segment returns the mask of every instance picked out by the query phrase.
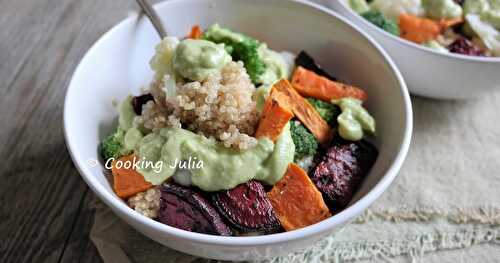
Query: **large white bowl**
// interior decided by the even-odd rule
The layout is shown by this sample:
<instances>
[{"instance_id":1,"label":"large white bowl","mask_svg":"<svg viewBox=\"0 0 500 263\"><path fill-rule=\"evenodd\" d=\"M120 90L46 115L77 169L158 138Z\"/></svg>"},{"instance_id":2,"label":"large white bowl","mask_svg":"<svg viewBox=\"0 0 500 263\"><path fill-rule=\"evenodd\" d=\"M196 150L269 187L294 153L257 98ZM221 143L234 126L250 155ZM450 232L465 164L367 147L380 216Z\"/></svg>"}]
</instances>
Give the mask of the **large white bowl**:
<instances>
[{"instance_id":1,"label":"large white bowl","mask_svg":"<svg viewBox=\"0 0 500 263\"><path fill-rule=\"evenodd\" d=\"M336 231L344 224L361 213L384 192L397 174L406 155L409 146L412 128L411 102L403 79L391 60L379 46L354 26L327 9L302 1L258 0L249 1L239 0L175 0L158 4L156 8L166 23L169 34L181 37L186 35L192 25L199 24L204 28L216 22L233 29L256 37L267 42L273 49L297 52L305 49L330 71L343 80L351 82L367 90L370 97L367 106L377 120L378 127L376 143L380 151L378 160L348 208L332 217L319 223L299 230L271 235L250 237L224 237L188 232L165 225L142 216L131 209L114 194L110 183L103 174L101 166L90 165L98 158L97 147L101 139L112 130L118 113L112 105L113 99L121 100L131 93L137 94L141 86L148 84L152 77L148 62L159 39L149 22L136 16L126 19L103 36L86 54L75 71L67 92L64 110L64 127L67 144L74 162L83 178L99 198L105 203L121 218L143 234L167 246L183 252L204 257L229 260L248 260L281 255L312 245L320 239Z\"/></svg>"},{"instance_id":2,"label":"large white bowl","mask_svg":"<svg viewBox=\"0 0 500 263\"><path fill-rule=\"evenodd\" d=\"M359 15L350 8L345 0L325 0L328 5L374 37L384 47L394 60L401 71L407 83L409 89L412 94L439 99L464 99L476 97L489 92L500 89L500 58L491 58L467 56L458 54L438 52L392 35L372 24Z\"/></svg>"}]
</instances>

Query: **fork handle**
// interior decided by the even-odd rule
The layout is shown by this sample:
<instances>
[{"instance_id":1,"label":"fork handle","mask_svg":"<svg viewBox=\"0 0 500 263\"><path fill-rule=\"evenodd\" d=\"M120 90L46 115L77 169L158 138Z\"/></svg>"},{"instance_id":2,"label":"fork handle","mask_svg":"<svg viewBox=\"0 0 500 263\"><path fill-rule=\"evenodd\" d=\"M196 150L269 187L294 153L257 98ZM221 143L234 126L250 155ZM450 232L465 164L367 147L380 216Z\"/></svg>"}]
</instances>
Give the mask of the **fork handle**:
<instances>
[{"instance_id":1,"label":"fork handle","mask_svg":"<svg viewBox=\"0 0 500 263\"><path fill-rule=\"evenodd\" d=\"M136 0L136 1L149 19L158 33L161 38L162 39L166 37L167 35L166 31L158 15L158 14L147 1L148 0Z\"/></svg>"}]
</instances>

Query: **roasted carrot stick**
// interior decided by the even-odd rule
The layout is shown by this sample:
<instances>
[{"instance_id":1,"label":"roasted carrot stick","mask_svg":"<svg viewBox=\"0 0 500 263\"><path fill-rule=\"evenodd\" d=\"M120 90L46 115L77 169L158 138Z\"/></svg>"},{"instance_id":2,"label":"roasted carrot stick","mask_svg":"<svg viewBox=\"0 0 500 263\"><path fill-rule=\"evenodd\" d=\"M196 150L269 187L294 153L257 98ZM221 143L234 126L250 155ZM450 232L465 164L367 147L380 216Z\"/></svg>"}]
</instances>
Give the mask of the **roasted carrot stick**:
<instances>
[{"instance_id":1,"label":"roasted carrot stick","mask_svg":"<svg viewBox=\"0 0 500 263\"><path fill-rule=\"evenodd\" d=\"M449 19L443 19L439 20L439 24L441 28L441 31L443 31L450 27L463 23L464 21L462 17L457 17L459 18Z\"/></svg>"},{"instance_id":2,"label":"roasted carrot stick","mask_svg":"<svg viewBox=\"0 0 500 263\"><path fill-rule=\"evenodd\" d=\"M361 100L366 100L368 96L366 92L359 88L334 81L319 75L311 71L299 66L294 72L292 79L292 85L300 94L306 97L311 97L327 101L334 99L338 99L346 97L352 97Z\"/></svg>"},{"instance_id":3,"label":"roasted carrot stick","mask_svg":"<svg viewBox=\"0 0 500 263\"><path fill-rule=\"evenodd\" d=\"M329 142L332 136L332 131L328 125L312 105L295 90L287 80L283 79L272 86L270 98L271 97L276 100L281 106L290 110L311 132L320 143L325 144Z\"/></svg>"},{"instance_id":4,"label":"roasted carrot stick","mask_svg":"<svg viewBox=\"0 0 500 263\"><path fill-rule=\"evenodd\" d=\"M187 38L194 39L201 39L203 34L203 32L200 27L199 25L196 25L192 27L190 32Z\"/></svg>"},{"instance_id":5,"label":"roasted carrot stick","mask_svg":"<svg viewBox=\"0 0 500 263\"><path fill-rule=\"evenodd\" d=\"M441 25L437 22L433 20L427 18L423 18L408 14L403 13L399 17L399 22L401 37L410 41L420 44L433 40L441 33L442 29Z\"/></svg>"},{"instance_id":6,"label":"roasted carrot stick","mask_svg":"<svg viewBox=\"0 0 500 263\"><path fill-rule=\"evenodd\" d=\"M143 176L132 168L125 169L126 163L132 163L138 159L133 155L128 155L114 161L112 165L112 172L114 180L114 190L117 195L121 198L125 199L130 197L140 192L146 191L148 189L153 187L153 185L145 180ZM117 162L121 162L120 166Z\"/></svg>"},{"instance_id":7,"label":"roasted carrot stick","mask_svg":"<svg viewBox=\"0 0 500 263\"><path fill-rule=\"evenodd\" d=\"M286 231L290 231L296 229L305 227L321 221L331 216L330 212L323 199L322 195L317 189L308 176L306 172L294 163L290 163L285 174L281 180L275 184L271 191L268 193L268 197L282 225Z\"/></svg>"},{"instance_id":8,"label":"roasted carrot stick","mask_svg":"<svg viewBox=\"0 0 500 263\"><path fill-rule=\"evenodd\" d=\"M270 138L274 143L279 136L284 128L293 116L292 112L286 108L279 105L279 103L270 96L266 100L262 114L255 136L256 138L265 137Z\"/></svg>"}]
</instances>

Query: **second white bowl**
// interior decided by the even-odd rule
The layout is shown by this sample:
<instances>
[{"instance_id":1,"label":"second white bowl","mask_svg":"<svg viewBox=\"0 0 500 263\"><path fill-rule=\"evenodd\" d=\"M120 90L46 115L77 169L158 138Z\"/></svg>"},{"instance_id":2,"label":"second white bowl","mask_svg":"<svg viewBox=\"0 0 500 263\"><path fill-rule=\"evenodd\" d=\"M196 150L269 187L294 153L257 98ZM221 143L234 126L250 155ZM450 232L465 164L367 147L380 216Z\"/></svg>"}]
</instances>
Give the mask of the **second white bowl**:
<instances>
[{"instance_id":1,"label":"second white bowl","mask_svg":"<svg viewBox=\"0 0 500 263\"><path fill-rule=\"evenodd\" d=\"M454 54L443 53L426 48L392 35L377 27L366 20L355 12L342 0L327 0L328 5L367 32L377 40L387 51L402 72L411 93L416 95L439 99L464 99L476 97L495 90L500 90L500 58L492 58L476 57Z\"/></svg>"}]
</instances>

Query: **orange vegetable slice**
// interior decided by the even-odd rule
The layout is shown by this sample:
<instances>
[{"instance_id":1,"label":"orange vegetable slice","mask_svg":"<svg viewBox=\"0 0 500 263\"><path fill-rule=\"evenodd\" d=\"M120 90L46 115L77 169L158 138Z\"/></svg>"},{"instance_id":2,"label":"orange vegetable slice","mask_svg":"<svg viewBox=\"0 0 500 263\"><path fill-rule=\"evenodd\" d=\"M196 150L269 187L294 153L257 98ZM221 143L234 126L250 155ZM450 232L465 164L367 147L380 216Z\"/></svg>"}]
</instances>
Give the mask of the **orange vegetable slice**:
<instances>
[{"instance_id":1,"label":"orange vegetable slice","mask_svg":"<svg viewBox=\"0 0 500 263\"><path fill-rule=\"evenodd\" d=\"M268 197L284 229L287 231L305 227L321 221L331 216L328 208L325 203L321 194L317 189L308 176L306 172L294 163L290 163L286 172L282 179L274 185L273 189L268 193Z\"/></svg>"},{"instance_id":2,"label":"orange vegetable slice","mask_svg":"<svg viewBox=\"0 0 500 263\"><path fill-rule=\"evenodd\" d=\"M443 31L450 27L460 24L464 22L464 19L461 17L457 17L459 18L449 19L443 19L439 20L439 24L441 28L442 32Z\"/></svg>"},{"instance_id":3,"label":"orange vegetable slice","mask_svg":"<svg viewBox=\"0 0 500 263\"><path fill-rule=\"evenodd\" d=\"M368 97L366 92L359 88L334 81L319 75L300 66L295 69L291 82L294 88L302 95L306 97L311 97L326 101L330 101L333 99L340 99L346 97L352 97L361 100L366 100Z\"/></svg>"},{"instance_id":4,"label":"orange vegetable slice","mask_svg":"<svg viewBox=\"0 0 500 263\"><path fill-rule=\"evenodd\" d=\"M333 133L329 126L319 114L315 108L293 88L287 80L283 79L273 85L270 96L278 102L281 106L290 110L311 132L321 144L325 144L329 142L332 137Z\"/></svg>"},{"instance_id":5,"label":"orange vegetable slice","mask_svg":"<svg viewBox=\"0 0 500 263\"><path fill-rule=\"evenodd\" d=\"M114 183L113 187L116 194L121 198L125 199L130 197L136 194L147 190L153 187L153 185L145 180L143 176L132 168L130 168L133 162L137 161L137 157L133 155L128 155L114 161L112 165L112 174L114 179ZM119 161L122 164L117 165Z\"/></svg>"},{"instance_id":6,"label":"orange vegetable slice","mask_svg":"<svg viewBox=\"0 0 500 263\"><path fill-rule=\"evenodd\" d=\"M399 24L401 35L401 37L410 41L420 44L433 40L441 33L442 27L439 22L427 18L423 18L408 14L403 13L399 17Z\"/></svg>"},{"instance_id":7,"label":"orange vegetable slice","mask_svg":"<svg viewBox=\"0 0 500 263\"><path fill-rule=\"evenodd\" d=\"M201 39L203 34L203 32L200 27L199 25L196 25L192 27L190 32L187 38L194 39Z\"/></svg>"},{"instance_id":8,"label":"orange vegetable slice","mask_svg":"<svg viewBox=\"0 0 500 263\"><path fill-rule=\"evenodd\" d=\"M282 132L284 128L293 116L293 113L285 107L280 106L278 102L270 96L266 100L262 114L255 136L256 138L265 137L270 138L274 143Z\"/></svg>"}]
</instances>

